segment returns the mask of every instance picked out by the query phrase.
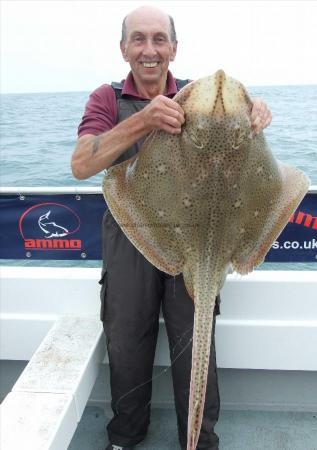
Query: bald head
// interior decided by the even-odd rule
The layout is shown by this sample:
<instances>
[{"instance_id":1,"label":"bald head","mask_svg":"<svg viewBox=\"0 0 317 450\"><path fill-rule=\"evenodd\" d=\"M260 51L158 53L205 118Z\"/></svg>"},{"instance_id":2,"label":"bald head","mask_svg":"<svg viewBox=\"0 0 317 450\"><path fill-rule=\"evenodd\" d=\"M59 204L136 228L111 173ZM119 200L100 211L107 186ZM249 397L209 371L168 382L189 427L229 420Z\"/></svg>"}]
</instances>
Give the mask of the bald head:
<instances>
[{"instance_id":1,"label":"bald head","mask_svg":"<svg viewBox=\"0 0 317 450\"><path fill-rule=\"evenodd\" d=\"M166 22L169 32L170 40L173 42L177 42L175 27L173 18L161 10L155 7L151 6L141 6L128 14L124 19L122 23L122 30L121 41L124 42L126 41L129 33L129 28L130 24L137 20L150 20L154 22L158 20L158 21L162 22Z\"/></svg>"}]
</instances>

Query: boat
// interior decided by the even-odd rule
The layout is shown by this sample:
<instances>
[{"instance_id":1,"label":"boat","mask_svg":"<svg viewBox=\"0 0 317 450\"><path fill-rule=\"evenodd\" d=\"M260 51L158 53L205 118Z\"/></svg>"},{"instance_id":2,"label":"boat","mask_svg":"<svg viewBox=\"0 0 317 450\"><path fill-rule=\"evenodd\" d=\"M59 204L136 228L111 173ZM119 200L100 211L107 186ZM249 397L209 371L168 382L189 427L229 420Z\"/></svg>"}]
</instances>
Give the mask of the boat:
<instances>
[{"instance_id":1,"label":"boat","mask_svg":"<svg viewBox=\"0 0 317 450\"><path fill-rule=\"evenodd\" d=\"M99 315L99 285L101 258L101 219L106 206L100 188L44 188L0 188L1 232L3 240L0 257L3 261L1 268L0 365L5 381L1 390L2 410L5 433L1 447L5 450L20 448L63 450L69 447L87 405L103 407L110 402L109 388L101 381L109 376L106 347ZM223 410L313 413L317 410L317 187L313 185L281 235L273 245L266 261L276 265L287 262L294 264L295 270L257 270L243 277L235 273L229 275L222 290L221 315L217 318L216 343L219 380ZM166 375L170 361L164 321L160 318L160 330L155 361L153 406L172 409L173 401L170 376ZM298 263L310 263L307 270L296 269ZM56 260L63 260L66 267L56 265ZM43 434L43 420L47 426ZM23 446L28 438L30 446Z\"/></svg>"}]
</instances>

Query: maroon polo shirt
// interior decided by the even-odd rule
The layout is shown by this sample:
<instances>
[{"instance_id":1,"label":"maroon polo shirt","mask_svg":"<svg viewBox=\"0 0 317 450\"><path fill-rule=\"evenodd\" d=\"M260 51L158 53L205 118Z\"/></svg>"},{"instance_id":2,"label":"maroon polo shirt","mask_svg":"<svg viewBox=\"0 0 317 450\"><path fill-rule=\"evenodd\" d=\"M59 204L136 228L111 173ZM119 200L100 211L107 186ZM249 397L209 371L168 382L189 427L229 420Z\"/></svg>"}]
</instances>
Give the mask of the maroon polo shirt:
<instances>
[{"instance_id":1,"label":"maroon polo shirt","mask_svg":"<svg viewBox=\"0 0 317 450\"><path fill-rule=\"evenodd\" d=\"M117 122L117 106L115 93L112 87L108 84L104 84L92 92L86 105L84 114L78 128L78 137L88 134L98 135L113 128ZM123 80L122 96L128 98L138 100L149 100L140 96L136 89L132 73L131 71L125 80ZM174 78L170 71L168 71L167 78L167 84L166 97L173 97L177 92L177 86Z\"/></svg>"}]
</instances>

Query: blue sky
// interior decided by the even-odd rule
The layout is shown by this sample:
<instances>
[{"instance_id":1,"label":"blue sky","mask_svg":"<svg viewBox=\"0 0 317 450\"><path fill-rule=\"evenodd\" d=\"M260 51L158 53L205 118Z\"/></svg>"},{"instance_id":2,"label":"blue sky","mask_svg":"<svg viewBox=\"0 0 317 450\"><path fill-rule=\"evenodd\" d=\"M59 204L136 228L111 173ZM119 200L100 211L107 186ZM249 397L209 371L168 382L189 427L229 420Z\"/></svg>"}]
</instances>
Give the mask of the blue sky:
<instances>
[{"instance_id":1,"label":"blue sky","mask_svg":"<svg viewBox=\"0 0 317 450\"><path fill-rule=\"evenodd\" d=\"M55 0L29 1L1 0L1 92L12 92L90 91L103 83L124 78L130 67L122 61L119 49L120 30L123 17L134 8L144 4L154 4L172 15L175 20L179 43L178 55L170 68L176 76L195 79L213 73L221 67L231 76L238 79L247 85L298 84L317 84L316 46L317 40L317 1L145 1L115 1Z\"/></svg>"}]
</instances>

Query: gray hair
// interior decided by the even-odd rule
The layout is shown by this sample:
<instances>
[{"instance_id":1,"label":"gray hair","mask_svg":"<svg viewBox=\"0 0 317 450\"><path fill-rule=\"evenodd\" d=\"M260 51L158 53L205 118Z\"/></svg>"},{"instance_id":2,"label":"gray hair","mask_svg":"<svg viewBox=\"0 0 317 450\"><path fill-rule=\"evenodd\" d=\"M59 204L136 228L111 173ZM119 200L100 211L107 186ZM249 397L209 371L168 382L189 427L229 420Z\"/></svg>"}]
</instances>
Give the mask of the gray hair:
<instances>
[{"instance_id":1,"label":"gray hair","mask_svg":"<svg viewBox=\"0 0 317 450\"><path fill-rule=\"evenodd\" d=\"M175 27L174 21L172 17L170 16L168 16L170 21L170 37L172 42L176 42L177 40L176 32ZM127 15L123 20L122 24L122 28L121 41L124 42L125 42L127 37L127 32L126 21Z\"/></svg>"}]
</instances>

